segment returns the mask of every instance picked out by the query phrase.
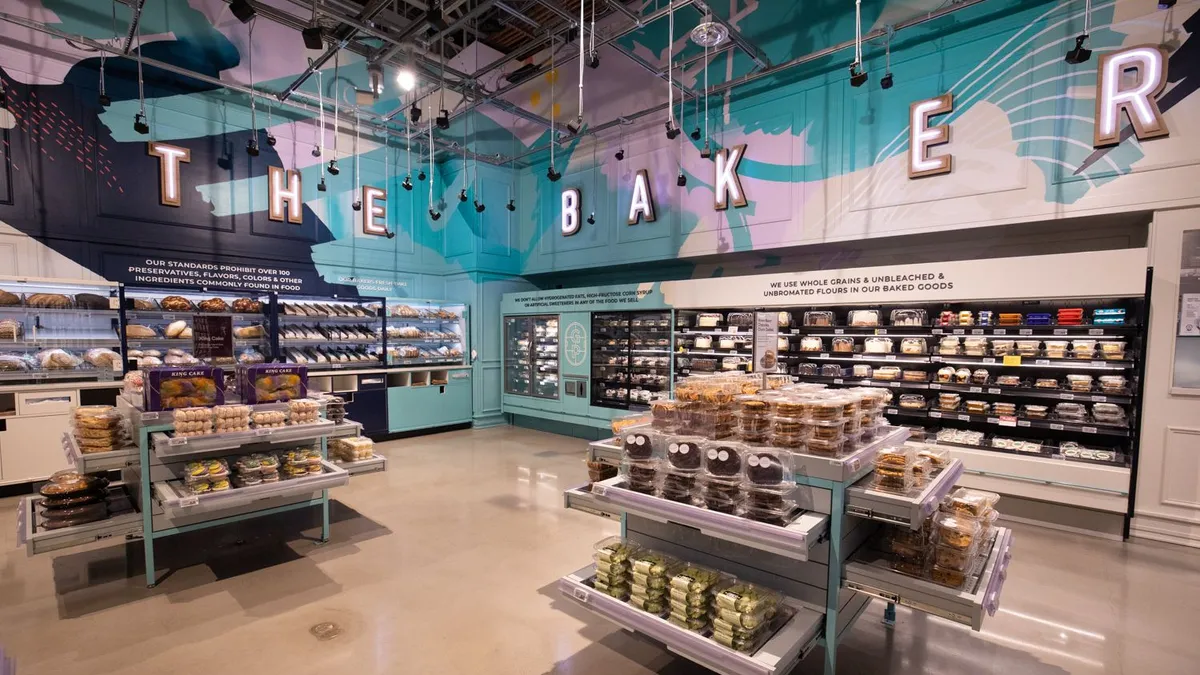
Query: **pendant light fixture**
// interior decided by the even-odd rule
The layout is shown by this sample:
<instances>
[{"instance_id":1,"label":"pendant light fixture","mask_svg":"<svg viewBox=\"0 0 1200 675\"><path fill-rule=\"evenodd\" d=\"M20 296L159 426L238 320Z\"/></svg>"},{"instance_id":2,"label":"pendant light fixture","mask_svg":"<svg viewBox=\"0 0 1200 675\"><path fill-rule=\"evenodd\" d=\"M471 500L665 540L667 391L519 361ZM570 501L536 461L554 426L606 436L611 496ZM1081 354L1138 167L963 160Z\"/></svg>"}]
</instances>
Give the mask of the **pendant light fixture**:
<instances>
[{"instance_id":1,"label":"pendant light fixture","mask_svg":"<svg viewBox=\"0 0 1200 675\"><path fill-rule=\"evenodd\" d=\"M390 132L385 128L384 133L385 148L384 146L384 157L385 179L384 184L386 199L386 204L385 213L390 215L391 176L390 169L391 163ZM391 230L390 226L385 221L384 228L385 237L392 240L396 234ZM372 218L369 210L368 213L364 214L364 218Z\"/></svg>"},{"instance_id":2,"label":"pendant light fixture","mask_svg":"<svg viewBox=\"0 0 1200 675\"><path fill-rule=\"evenodd\" d=\"M551 87L551 121L549 135L550 133L550 163L547 172L547 177L549 181L556 182L561 179L562 175L555 169L555 149L558 140L555 120L556 94L556 90L555 83L557 75L555 68L555 52L552 44L550 77Z\"/></svg>"},{"instance_id":3,"label":"pendant light fixture","mask_svg":"<svg viewBox=\"0 0 1200 675\"><path fill-rule=\"evenodd\" d=\"M694 98L694 110L695 126L690 135L692 140L701 140L702 134L699 124L700 104L699 98Z\"/></svg>"},{"instance_id":4,"label":"pendant light fixture","mask_svg":"<svg viewBox=\"0 0 1200 675\"><path fill-rule=\"evenodd\" d=\"M513 135L513 144L512 153L510 157L510 173L515 172L515 164L517 152L517 139L515 133ZM510 198L505 208L510 212L516 212L515 198ZM513 128L515 128L516 120L516 116L513 114Z\"/></svg>"},{"instance_id":5,"label":"pendant light fixture","mask_svg":"<svg viewBox=\"0 0 1200 675\"><path fill-rule=\"evenodd\" d=\"M354 112L354 139L352 150L354 157L354 200L352 203L352 209L359 212L362 208L361 193L361 179L360 160L359 141L360 137L359 132L359 122L360 118L357 109Z\"/></svg>"},{"instance_id":6,"label":"pendant light fixture","mask_svg":"<svg viewBox=\"0 0 1200 675\"><path fill-rule=\"evenodd\" d=\"M439 220L442 215L440 211L435 208L434 201L434 185L435 181L434 174L434 158L433 121L430 119L428 130L429 146L428 144L429 154L429 172L430 176L429 187L429 215L433 221Z\"/></svg>"},{"instance_id":7,"label":"pendant light fixture","mask_svg":"<svg viewBox=\"0 0 1200 675\"><path fill-rule=\"evenodd\" d=\"M252 157L257 157L260 152L257 136L258 136L258 130L256 122L256 97L254 93L253 44L253 35L256 18L248 22L248 56L251 114L251 136L247 143L246 152Z\"/></svg>"},{"instance_id":8,"label":"pendant light fixture","mask_svg":"<svg viewBox=\"0 0 1200 675\"><path fill-rule=\"evenodd\" d=\"M136 133L144 135L149 134L150 130L147 120L145 108L144 86L142 62L141 24L138 21L137 30L138 53L137 62L138 92L139 100L139 112L135 114L134 129Z\"/></svg>"},{"instance_id":9,"label":"pendant light fixture","mask_svg":"<svg viewBox=\"0 0 1200 675\"><path fill-rule=\"evenodd\" d=\"M462 142L462 180L461 189L458 197L460 202L466 202L468 199L467 194L467 190L469 167L467 153L467 137L468 125L466 120L464 120Z\"/></svg>"},{"instance_id":10,"label":"pendant light fixture","mask_svg":"<svg viewBox=\"0 0 1200 675\"><path fill-rule=\"evenodd\" d=\"M111 104L111 100L106 91L105 67L108 53L104 50L100 50L99 85L98 101L101 106L108 108ZM118 39L116 16L116 0L112 1L111 11L114 41Z\"/></svg>"},{"instance_id":11,"label":"pendant light fixture","mask_svg":"<svg viewBox=\"0 0 1200 675\"><path fill-rule=\"evenodd\" d=\"M577 117L571 122L567 122L567 127L572 135L579 135L584 123L583 117L584 107L583 103L584 85L584 75L586 62L584 26L585 12L585 3L581 0L580 5L579 36L579 54L578 111Z\"/></svg>"},{"instance_id":12,"label":"pendant light fixture","mask_svg":"<svg viewBox=\"0 0 1200 675\"><path fill-rule=\"evenodd\" d=\"M704 85L704 143L700 152L701 158L707 159L711 158L713 153L711 144L710 123L708 71L710 58L709 50L722 44L728 37L728 30L724 25L713 20L711 14L706 16L705 20L692 29L690 36L692 41L704 49L703 73Z\"/></svg>"},{"instance_id":13,"label":"pendant light fixture","mask_svg":"<svg viewBox=\"0 0 1200 675\"><path fill-rule=\"evenodd\" d=\"M674 117L674 99L673 64L674 19L673 3L669 3L668 44L668 73L667 82L669 95L668 118L665 125L667 140L673 140L680 135L681 130Z\"/></svg>"},{"instance_id":14,"label":"pendant light fixture","mask_svg":"<svg viewBox=\"0 0 1200 675\"><path fill-rule=\"evenodd\" d=\"M890 68L890 54L891 42L894 36L894 27L890 25L886 28L887 32L885 46L885 74L880 80L880 85L882 89L890 89L894 83L894 78Z\"/></svg>"},{"instance_id":15,"label":"pendant light fixture","mask_svg":"<svg viewBox=\"0 0 1200 675\"><path fill-rule=\"evenodd\" d=\"M868 76L867 72L863 69L862 46L861 15L861 0L855 0L856 31L855 38L855 58L849 69L850 77L850 83L852 87L857 87L861 86L867 82Z\"/></svg>"},{"instance_id":16,"label":"pendant light fixture","mask_svg":"<svg viewBox=\"0 0 1200 675\"><path fill-rule=\"evenodd\" d=\"M338 148L340 132L339 103L340 96L338 91L339 89L340 47L335 50L334 61L335 59L335 69L333 87L334 110L333 115L334 136L333 143L333 157L328 164L328 171L330 175L337 176L340 172L337 162L338 154Z\"/></svg>"},{"instance_id":17,"label":"pendant light fixture","mask_svg":"<svg viewBox=\"0 0 1200 675\"><path fill-rule=\"evenodd\" d=\"M614 158L619 162L623 160L625 156L624 143L624 129L625 119L622 117L618 117L619 142L618 151L614 154Z\"/></svg>"},{"instance_id":18,"label":"pendant light fixture","mask_svg":"<svg viewBox=\"0 0 1200 675\"><path fill-rule=\"evenodd\" d=\"M321 69L317 69L316 73L318 82L318 90L317 95L318 99L319 123L319 131L311 155L316 158L321 157L324 140L325 122L324 115L323 92L323 81ZM323 186L324 167L322 163L322 184ZM309 58L309 64L311 68L313 62Z\"/></svg>"},{"instance_id":19,"label":"pendant light fixture","mask_svg":"<svg viewBox=\"0 0 1200 675\"><path fill-rule=\"evenodd\" d=\"M411 145L412 143L408 118L405 119L406 159L406 174L404 180L401 184L402 189L410 192L413 188L411 177Z\"/></svg>"},{"instance_id":20,"label":"pendant light fixture","mask_svg":"<svg viewBox=\"0 0 1200 675\"><path fill-rule=\"evenodd\" d=\"M1084 14L1084 28L1082 33L1075 38L1075 46L1068 51L1064 60L1069 64L1076 65L1083 63L1089 60L1093 50L1085 48L1085 44L1090 36L1090 26L1091 0L1086 0Z\"/></svg>"},{"instance_id":21,"label":"pendant light fixture","mask_svg":"<svg viewBox=\"0 0 1200 675\"><path fill-rule=\"evenodd\" d=\"M473 189L474 194L473 205L477 214L481 214L485 211L486 207L484 203L480 201L479 178L479 157L478 152L479 148L477 145L474 158ZM464 122L471 134L471 140L477 140L477 125L470 124L475 114L468 112ZM474 60L472 72L477 72L479 69L478 58L478 49L474 49ZM478 33L478 22L476 18L473 22L473 27ZM478 92L473 84L472 90L475 98L478 98Z\"/></svg>"}]
</instances>

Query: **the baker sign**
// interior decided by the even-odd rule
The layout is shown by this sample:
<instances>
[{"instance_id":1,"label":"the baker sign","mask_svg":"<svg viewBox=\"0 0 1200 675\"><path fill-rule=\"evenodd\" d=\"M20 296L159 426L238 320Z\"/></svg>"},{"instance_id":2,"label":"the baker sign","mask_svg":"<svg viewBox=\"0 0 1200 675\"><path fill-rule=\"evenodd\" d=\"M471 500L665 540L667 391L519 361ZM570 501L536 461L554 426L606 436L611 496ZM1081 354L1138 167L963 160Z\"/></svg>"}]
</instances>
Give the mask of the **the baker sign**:
<instances>
[{"instance_id":1,"label":"the baker sign","mask_svg":"<svg viewBox=\"0 0 1200 675\"><path fill-rule=\"evenodd\" d=\"M1123 114L1128 116L1138 140L1168 136L1168 130L1155 100L1167 83L1167 55L1159 46L1142 45L1100 56L1096 93L1094 148L1109 147L1120 143L1120 122ZM930 148L951 142L951 124L931 126L932 118L952 112L954 108L953 93L911 103L909 118L909 145L907 170L910 180L952 172L953 156L949 151L931 157ZM748 202L737 171L746 149L746 145L739 145L714 153L714 209L744 208ZM641 169L635 173L627 220L628 225L655 221L656 213L647 171ZM581 229L581 189L572 187L562 191L560 223L563 236L575 235Z\"/></svg>"}]
</instances>

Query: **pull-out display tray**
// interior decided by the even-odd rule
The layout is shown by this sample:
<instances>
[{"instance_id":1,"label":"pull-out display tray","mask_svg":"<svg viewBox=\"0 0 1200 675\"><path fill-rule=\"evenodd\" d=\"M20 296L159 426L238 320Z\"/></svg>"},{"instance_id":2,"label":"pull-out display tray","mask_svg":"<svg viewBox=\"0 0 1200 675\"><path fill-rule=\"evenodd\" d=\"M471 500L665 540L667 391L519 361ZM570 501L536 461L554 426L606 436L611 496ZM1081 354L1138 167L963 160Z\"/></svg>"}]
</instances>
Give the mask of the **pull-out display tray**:
<instances>
[{"instance_id":1,"label":"pull-out display tray","mask_svg":"<svg viewBox=\"0 0 1200 675\"><path fill-rule=\"evenodd\" d=\"M190 495L181 481L154 482L155 495L165 514L171 518L212 513L245 506L260 500L303 494L342 486L348 483L350 473L327 460L322 460L323 473L269 483L261 483L257 485L198 495Z\"/></svg>"},{"instance_id":2,"label":"pull-out display tray","mask_svg":"<svg viewBox=\"0 0 1200 675\"><path fill-rule=\"evenodd\" d=\"M18 540L24 544L29 555L45 553L86 544L113 537L141 536L143 531L142 517L122 485L117 483L109 487L108 503L109 519L58 529L43 529L37 515L42 497L38 495L25 496L18 504L17 522L18 526Z\"/></svg>"},{"instance_id":3,"label":"pull-out display tray","mask_svg":"<svg viewBox=\"0 0 1200 675\"><path fill-rule=\"evenodd\" d=\"M74 436L69 430L63 434L62 443L65 456L68 463L83 473L94 473L122 469L135 466L139 463L139 449L134 445L109 452L91 453L82 453Z\"/></svg>"},{"instance_id":4,"label":"pull-out display tray","mask_svg":"<svg viewBox=\"0 0 1200 675\"><path fill-rule=\"evenodd\" d=\"M951 491L962 474L963 466L961 460L953 459L950 464L936 474L920 492L906 495L871 489L874 477L870 474L848 488L846 495L846 513L850 515L909 527L915 530L936 509L943 497Z\"/></svg>"},{"instance_id":5,"label":"pull-out display tray","mask_svg":"<svg viewBox=\"0 0 1200 675\"><path fill-rule=\"evenodd\" d=\"M565 508L573 509L601 517L619 520L621 516L621 512L606 501L593 495L589 483L565 490L563 494Z\"/></svg>"},{"instance_id":6,"label":"pull-out display tray","mask_svg":"<svg viewBox=\"0 0 1200 675\"><path fill-rule=\"evenodd\" d=\"M330 420L320 419L313 423L198 436L185 437L169 435L165 432L154 432L151 437L155 454L161 458L167 458L221 451L233 451L248 445L257 444L265 444L298 443L330 436L346 427L346 433L340 433L336 435L346 435L352 431L357 434L357 429L344 424L339 426Z\"/></svg>"}]
</instances>

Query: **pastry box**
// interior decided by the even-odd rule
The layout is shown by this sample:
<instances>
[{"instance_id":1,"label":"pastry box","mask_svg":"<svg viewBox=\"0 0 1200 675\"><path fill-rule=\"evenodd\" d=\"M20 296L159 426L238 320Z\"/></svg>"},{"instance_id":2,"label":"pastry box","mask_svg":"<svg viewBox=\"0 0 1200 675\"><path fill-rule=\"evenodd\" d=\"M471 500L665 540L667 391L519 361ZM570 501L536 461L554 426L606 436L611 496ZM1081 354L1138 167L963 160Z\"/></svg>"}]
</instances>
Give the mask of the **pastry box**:
<instances>
[{"instance_id":1,"label":"pastry box","mask_svg":"<svg viewBox=\"0 0 1200 675\"><path fill-rule=\"evenodd\" d=\"M864 310L852 310L848 313L847 320L847 324L851 326L877 326L881 324L881 315L879 310L869 309Z\"/></svg>"},{"instance_id":2,"label":"pastry box","mask_svg":"<svg viewBox=\"0 0 1200 675\"><path fill-rule=\"evenodd\" d=\"M927 314L925 310L921 309L897 309L891 311L890 318L890 323L895 326L921 326L925 325L927 318Z\"/></svg>"},{"instance_id":3,"label":"pastry box","mask_svg":"<svg viewBox=\"0 0 1200 675\"><path fill-rule=\"evenodd\" d=\"M195 367L166 367L151 369L145 373L143 392L144 410L149 411L173 410L177 408L214 406L224 404L224 372L220 367L197 366Z\"/></svg>"},{"instance_id":4,"label":"pastry box","mask_svg":"<svg viewBox=\"0 0 1200 675\"><path fill-rule=\"evenodd\" d=\"M816 326L821 327L834 325L834 316L832 312L828 311L806 311L803 316L803 326Z\"/></svg>"},{"instance_id":5,"label":"pastry box","mask_svg":"<svg viewBox=\"0 0 1200 675\"><path fill-rule=\"evenodd\" d=\"M240 392L244 402L250 404L281 402L306 397L308 392L308 372L306 366L294 364L254 364L238 367L238 380Z\"/></svg>"}]
</instances>

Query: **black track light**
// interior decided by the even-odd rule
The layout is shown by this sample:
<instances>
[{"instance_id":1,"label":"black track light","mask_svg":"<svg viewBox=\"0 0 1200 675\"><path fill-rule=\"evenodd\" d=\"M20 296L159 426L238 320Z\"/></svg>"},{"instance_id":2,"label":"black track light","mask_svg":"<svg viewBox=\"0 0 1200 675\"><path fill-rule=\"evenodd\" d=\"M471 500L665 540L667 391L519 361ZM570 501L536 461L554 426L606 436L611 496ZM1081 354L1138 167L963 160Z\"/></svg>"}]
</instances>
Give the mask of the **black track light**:
<instances>
[{"instance_id":1,"label":"black track light","mask_svg":"<svg viewBox=\"0 0 1200 675\"><path fill-rule=\"evenodd\" d=\"M331 175L336 176L340 173L336 159L331 159L328 164L327 169Z\"/></svg>"},{"instance_id":2,"label":"black track light","mask_svg":"<svg viewBox=\"0 0 1200 675\"><path fill-rule=\"evenodd\" d=\"M866 83L868 79L868 75L866 71L861 70L857 63L850 66L850 83L852 87L859 87Z\"/></svg>"},{"instance_id":3,"label":"black track light","mask_svg":"<svg viewBox=\"0 0 1200 675\"><path fill-rule=\"evenodd\" d=\"M515 212L516 208L515 204L515 200L510 199L506 206L506 209L511 212Z\"/></svg>"},{"instance_id":4,"label":"black track light","mask_svg":"<svg viewBox=\"0 0 1200 675\"><path fill-rule=\"evenodd\" d=\"M620 148L614 155L614 156L617 161L623 161L625 154L624 148Z\"/></svg>"},{"instance_id":5,"label":"black track light","mask_svg":"<svg viewBox=\"0 0 1200 675\"><path fill-rule=\"evenodd\" d=\"M710 143L708 139L706 139L700 152L701 158L708 159L712 157L712 151Z\"/></svg>"},{"instance_id":6,"label":"black track light","mask_svg":"<svg viewBox=\"0 0 1200 675\"><path fill-rule=\"evenodd\" d=\"M357 200L352 203L352 209L357 212L357 211L361 211L362 207L362 202L359 200Z\"/></svg>"},{"instance_id":7,"label":"black track light","mask_svg":"<svg viewBox=\"0 0 1200 675\"><path fill-rule=\"evenodd\" d=\"M1159 0L1158 4L1158 8L1163 10L1171 8L1176 5L1176 0Z\"/></svg>"},{"instance_id":8,"label":"black track light","mask_svg":"<svg viewBox=\"0 0 1200 675\"><path fill-rule=\"evenodd\" d=\"M410 108L409 113L409 119L412 124L416 124L420 121L422 114L422 110L418 107L415 101Z\"/></svg>"},{"instance_id":9,"label":"black track light","mask_svg":"<svg viewBox=\"0 0 1200 675\"><path fill-rule=\"evenodd\" d=\"M423 169L419 171L418 178L419 181L425 181L426 179L426 175Z\"/></svg>"},{"instance_id":10,"label":"black track light","mask_svg":"<svg viewBox=\"0 0 1200 675\"><path fill-rule=\"evenodd\" d=\"M386 238L389 239L394 239L396 235L395 236L395 232L388 230L386 233Z\"/></svg>"},{"instance_id":11,"label":"black track light","mask_svg":"<svg viewBox=\"0 0 1200 675\"><path fill-rule=\"evenodd\" d=\"M230 3L230 8L235 17L239 19L242 23L249 23L256 15L256 11L252 3L247 0L232 0Z\"/></svg>"},{"instance_id":12,"label":"black track light","mask_svg":"<svg viewBox=\"0 0 1200 675\"><path fill-rule=\"evenodd\" d=\"M468 199L465 188L461 189L458 198L460 202L466 202Z\"/></svg>"},{"instance_id":13,"label":"black track light","mask_svg":"<svg viewBox=\"0 0 1200 675\"><path fill-rule=\"evenodd\" d=\"M435 120L435 124L439 129L446 130L450 128L449 112L445 109L441 109Z\"/></svg>"},{"instance_id":14,"label":"black track light","mask_svg":"<svg viewBox=\"0 0 1200 675\"><path fill-rule=\"evenodd\" d=\"M579 116L572 121L566 124L568 131L573 135L578 135L584 123L582 116Z\"/></svg>"},{"instance_id":15,"label":"black track light","mask_svg":"<svg viewBox=\"0 0 1200 675\"><path fill-rule=\"evenodd\" d=\"M480 203L477 199L473 202L476 213L483 213L487 207L482 203Z\"/></svg>"},{"instance_id":16,"label":"black track light","mask_svg":"<svg viewBox=\"0 0 1200 675\"><path fill-rule=\"evenodd\" d=\"M301 31L303 40L306 48L313 50L322 50L324 47L320 25L313 23Z\"/></svg>"},{"instance_id":17,"label":"black track light","mask_svg":"<svg viewBox=\"0 0 1200 675\"><path fill-rule=\"evenodd\" d=\"M313 157L320 157L322 153L319 145L314 145L313 149L312 149L311 153Z\"/></svg>"},{"instance_id":18,"label":"black track light","mask_svg":"<svg viewBox=\"0 0 1200 675\"><path fill-rule=\"evenodd\" d=\"M256 138L252 138L248 140L246 151L249 156L254 157L259 156L260 152L259 146L258 142Z\"/></svg>"},{"instance_id":19,"label":"black track light","mask_svg":"<svg viewBox=\"0 0 1200 675\"><path fill-rule=\"evenodd\" d=\"M327 188L326 183L323 176L317 186L317 190L320 192L326 192Z\"/></svg>"},{"instance_id":20,"label":"black track light","mask_svg":"<svg viewBox=\"0 0 1200 675\"><path fill-rule=\"evenodd\" d=\"M411 180L411 177L406 175L401 185L406 191L410 191L414 188Z\"/></svg>"},{"instance_id":21,"label":"black track light","mask_svg":"<svg viewBox=\"0 0 1200 675\"><path fill-rule=\"evenodd\" d=\"M690 134L690 138L694 140L698 140L702 137L702 133L698 125Z\"/></svg>"},{"instance_id":22,"label":"black track light","mask_svg":"<svg viewBox=\"0 0 1200 675\"><path fill-rule=\"evenodd\" d=\"M586 222L590 225L594 225L596 221L594 212L592 212L586 220Z\"/></svg>"},{"instance_id":23,"label":"black track light","mask_svg":"<svg viewBox=\"0 0 1200 675\"><path fill-rule=\"evenodd\" d=\"M1065 61L1069 64L1075 65L1083 63L1089 60L1093 50L1084 48L1084 42L1088 39L1089 35L1085 33L1076 37L1074 47L1068 51L1065 57Z\"/></svg>"},{"instance_id":24,"label":"black track light","mask_svg":"<svg viewBox=\"0 0 1200 675\"><path fill-rule=\"evenodd\" d=\"M681 170L677 176L677 180L676 182L677 186L684 187L687 183L687 179L685 174Z\"/></svg>"},{"instance_id":25,"label":"black track light","mask_svg":"<svg viewBox=\"0 0 1200 675\"><path fill-rule=\"evenodd\" d=\"M889 89L893 86L894 82L893 74L891 72L887 72L880 80L880 85L882 89Z\"/></svg>"},{"instance_id":26,"label":"black track light","mask_svg":"<svg viewBox=\"0 0 1200 675\"><path fill-rule=\"evenodd\" d=\"M140 112L135 114L134 127L135 132L144 135L148 134L150 130L146 120L146 116Z\"/></svg>"},{"instance_id":27,"label":"black track light","mask_svg":"<svg viewBox=\"0 0 1200 675\"><path fill-rule=\"evenodd\" d=\"M110 96L106 94L99 94L99 104L103 107L109 107L112 101Z\"/></svg>"},{"instance_id":28,"label":"black track light","mask_svg":"<svg viewBox=\"0 0 1200 675\"><path fill-rule=\"evenodd\" d=\"M269 146L273 147L276 145L277 141L276 137L272 133L268 131L266 137L266 141Z\"/></svg>"},{"instance_id":29,"label":"black track light","mask_svg":"<svg viewBox=\"0 0 1200 675\"><path fill-rule=\"evenodd\" d=\"M600 63L600 58L597 51L591 51L588 55L587 60L587 64L589 68L595 69L599 67Z\"/></svg>"},{"instance_id":30,"label":"black track light","mask_svg":"<svg viewBox=\"0 0 1200 675\"><path fill-rule=\"evenodd\" d=\"M678 126L674 124L673 120L669 120L665 122L666 136L669 140L673 140L678 137L682 130Z\"/></svg>"},{"instance_id":31,"label":"black track light","mask_svg":"<svg viewBox=\"0 0 1200 675\"><path fill-rule=\"evenodd\" d=\"M561 173L557 172L553 166L549 166L547 173L547 178L552 182L556 182L562 178Z\"/></svg>"},{"instance_id":32,"label":"black track light","mask_svg":"<svg viewBox=\"0 0 1200 675\"><path fill-rule=\"evenodd\" d=\"M440 219L441 213L434 209L430 209L429 214L432 220L436 221Z\"/></svg>"}]
</instances>

